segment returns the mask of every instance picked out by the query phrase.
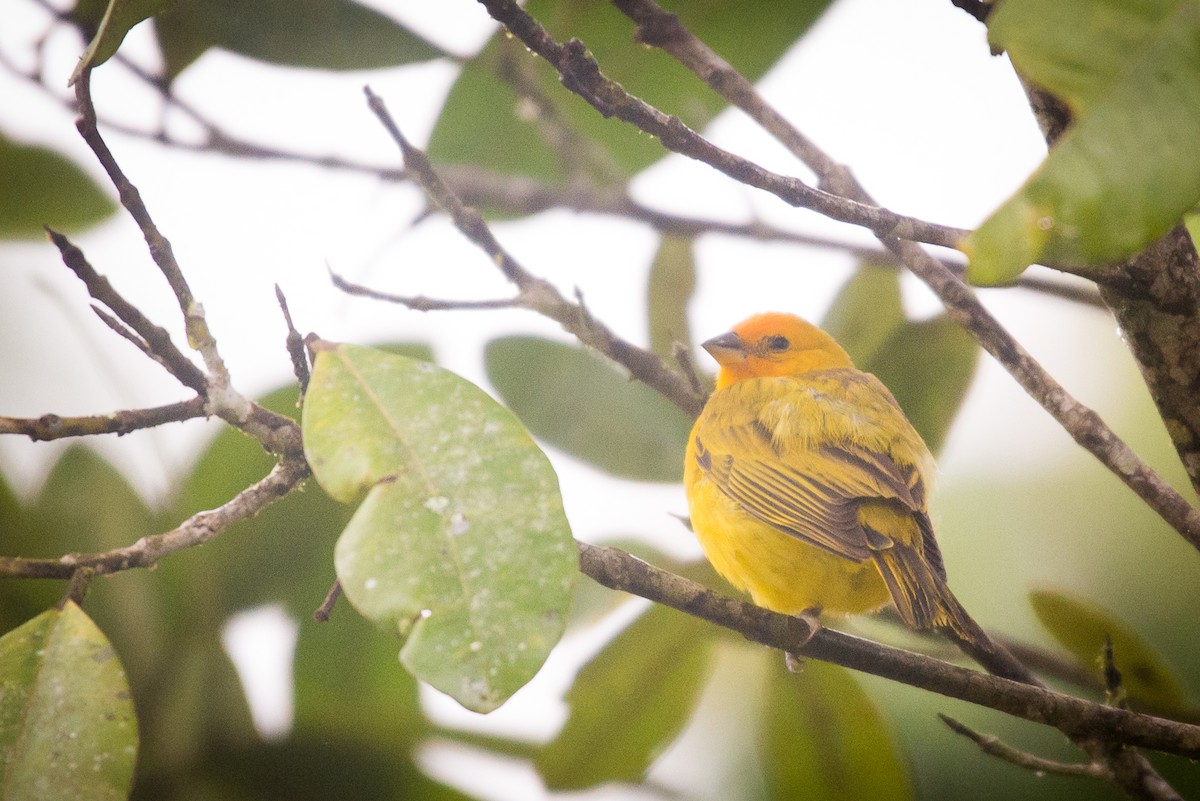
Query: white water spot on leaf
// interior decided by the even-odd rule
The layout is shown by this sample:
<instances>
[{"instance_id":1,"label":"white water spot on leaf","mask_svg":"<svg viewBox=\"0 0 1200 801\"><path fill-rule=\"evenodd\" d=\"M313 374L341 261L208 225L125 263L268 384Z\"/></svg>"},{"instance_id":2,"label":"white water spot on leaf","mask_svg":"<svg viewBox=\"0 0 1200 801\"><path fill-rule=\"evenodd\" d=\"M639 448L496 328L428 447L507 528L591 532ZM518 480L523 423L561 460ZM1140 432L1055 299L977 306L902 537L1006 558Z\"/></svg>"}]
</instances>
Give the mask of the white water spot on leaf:
<instances>
[{"instance_id":1,"label":"white water spot on leaf","mask_svg":"<svg viewBox=\"0 0 1200 801\"><path fill-rule=\"evenodd\" d=\"M451 516L449 530L450 536L458 536L466 533L470 528L470 523L462 513L456 512Z\"/></svg>"},{"instance_id":2,"label":"white water spot on leaf","mask_svg":"<svg viewBox=\"0 0 1200 801\"><path fill-rule=\"evenodd\" d=\"M364 583L364 588L367 590L374 590L378 585L378 580L372 577L365 580Z\"/></svg>"},{"instance_id":3,"label":"white water spot on leaf","mask_svg":"<svg viewBox=\"0 0 1200 801\"><path fill-rule=\"evenodd\" d=\"M449 504L449 499L444 496L434 496L427 499L424 504L425 508L436 514L440 514L446 509Z\"/></svg>"}]
</instances>

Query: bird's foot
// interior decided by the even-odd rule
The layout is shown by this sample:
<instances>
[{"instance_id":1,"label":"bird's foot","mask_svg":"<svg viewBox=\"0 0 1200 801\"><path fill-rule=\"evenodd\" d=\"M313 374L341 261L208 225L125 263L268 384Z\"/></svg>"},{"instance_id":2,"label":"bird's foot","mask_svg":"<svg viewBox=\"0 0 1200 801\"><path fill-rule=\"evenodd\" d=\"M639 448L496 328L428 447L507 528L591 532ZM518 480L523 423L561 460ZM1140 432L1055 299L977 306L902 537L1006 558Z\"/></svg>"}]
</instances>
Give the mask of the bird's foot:
<instances>
[{"instance_id":1,"label":"bird's foot","mask_svg":"<svg viewBox=\"0 0 1200 801\"><path fill-rule=\"evenodd\" d=\"M808 627L808 633L803 642L798 645L802 648L821 630L822 626L819 620L820 607L812 607L801 611L796 616L804 621ZM785 664L788 670L793 673L799 673L803 667L803 657L797 653L785 652Z\"/></svg>"}]
</instances>

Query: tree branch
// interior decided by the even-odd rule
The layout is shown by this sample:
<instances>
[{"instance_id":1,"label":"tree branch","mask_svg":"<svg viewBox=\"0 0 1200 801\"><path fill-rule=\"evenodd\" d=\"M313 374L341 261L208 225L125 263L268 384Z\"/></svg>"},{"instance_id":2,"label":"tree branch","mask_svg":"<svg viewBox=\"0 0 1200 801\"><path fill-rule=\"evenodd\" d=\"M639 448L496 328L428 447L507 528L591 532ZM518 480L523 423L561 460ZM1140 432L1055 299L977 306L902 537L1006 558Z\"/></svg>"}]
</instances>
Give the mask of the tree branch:
<instances>
[{"instance_id":1,"label":"tree branch","mask_svg":"<svg viewBox=\"0 0 1200 801\"><path fill-rule=\"evenodd\" d=\"M66 579L85 567L99 575L152 566L169 554L206 543L236 522L254 517L267 506L299 486L311 473L303 458L285 458L278 463L268 475L216 509L197 513L170 531L141 538L131 546L100 552L67 554L57 559L42 559L0 556L0 577Z\"/></svg>"},{"instance_id":2,"label":"tree branch","mask_svg":"<svg viewBox=\"0 0 1200 801\"><path fill-rule=\"evenodd\" d=\"M65 417L51 413L35 418L0 417L0 434L17 434L26 436L35 441L48 441L62 438L114 433L120 436L139 430L205 416L203 398L197 397L190 400L152 408L127 410L122 410L103 415Z\"/></svg>"},{"instance_id":3,"label":"tree branch","mask_svg":"<svg viewBox=\"0 0 1200 801\"><path fill-rule=\"evenodd\" d=\"M460 231L472 242L483 250L518 291L517 303L554 320L583 343L626 367L634 377L657 390L693 417L698 414L705 400L695 394L686 379L667 365L658 355L620 338L609 328L592 317L581 303L569 301L550 283L528 272L498 241L482 217L473 209L465 206L434 170L426 155L406 140L381 99L367 87L365 91L369 106L400 148L410 177L419 184L433 202L446 212Z\"/></svg>"},{"instance_id":4,"label":"tree branch","mask_svg":"<svg viewBox=\"0 0 1200 801\"><path fill-rule=\"evenodd\" d=\"M1103 738L1193 758L1200 758L1200 727L1111 707L1042 688L1019 683L824 628L815 631L804 618L779 614L714 592L697 583L655 567L615 548L577 542L582 572L604 586L637 595L727 628L764 645L828 662L990 708L1030 721L1051 725L1074 739Z\"/></svg>"}]
</instances>

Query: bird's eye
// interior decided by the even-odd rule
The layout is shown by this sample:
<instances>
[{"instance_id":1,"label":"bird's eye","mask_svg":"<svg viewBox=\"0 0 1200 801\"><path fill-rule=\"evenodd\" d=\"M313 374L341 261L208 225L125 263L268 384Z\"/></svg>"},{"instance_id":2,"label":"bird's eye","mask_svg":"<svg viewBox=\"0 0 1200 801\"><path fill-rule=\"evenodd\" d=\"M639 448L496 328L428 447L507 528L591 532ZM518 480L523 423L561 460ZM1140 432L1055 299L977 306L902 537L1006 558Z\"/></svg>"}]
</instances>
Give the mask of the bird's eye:
<instances>
[{"instance_id":1,"label":"bird's eye","mask_svg":"<svg viewBox=\"0 0 1200 801\"><path fill-rule=\"evenodd\" d=\"M789 340L783 336L777 335L766 338L767 347L771 350L776 351L783 351L788 349L790 345Z\"/></svg>"}]
</instances>

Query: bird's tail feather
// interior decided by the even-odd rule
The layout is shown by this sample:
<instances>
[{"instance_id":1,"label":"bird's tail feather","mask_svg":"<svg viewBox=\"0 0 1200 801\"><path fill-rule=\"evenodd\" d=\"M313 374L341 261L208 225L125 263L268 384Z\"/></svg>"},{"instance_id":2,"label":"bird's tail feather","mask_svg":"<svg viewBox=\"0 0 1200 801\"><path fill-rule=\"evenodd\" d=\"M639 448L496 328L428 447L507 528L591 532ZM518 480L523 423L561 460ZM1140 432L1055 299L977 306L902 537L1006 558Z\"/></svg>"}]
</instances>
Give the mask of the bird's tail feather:
<instances>
[{"instance_id":1,"label":"bird's tail feather","mask_svg":"<svg viewBox=\"0 0 1200 801\"><path fill-rule=\"evenodd\" d=\"M970 615L953 594L942 576L936 572L916 548L896 542L892 547L876 552L874 557L899 613L908 625L917 630L936 629L952 639L961 650L994 675L1025 683L1042 685L1036 676L1008 650L994 641Z\"/></svg>"}]
</instances>

